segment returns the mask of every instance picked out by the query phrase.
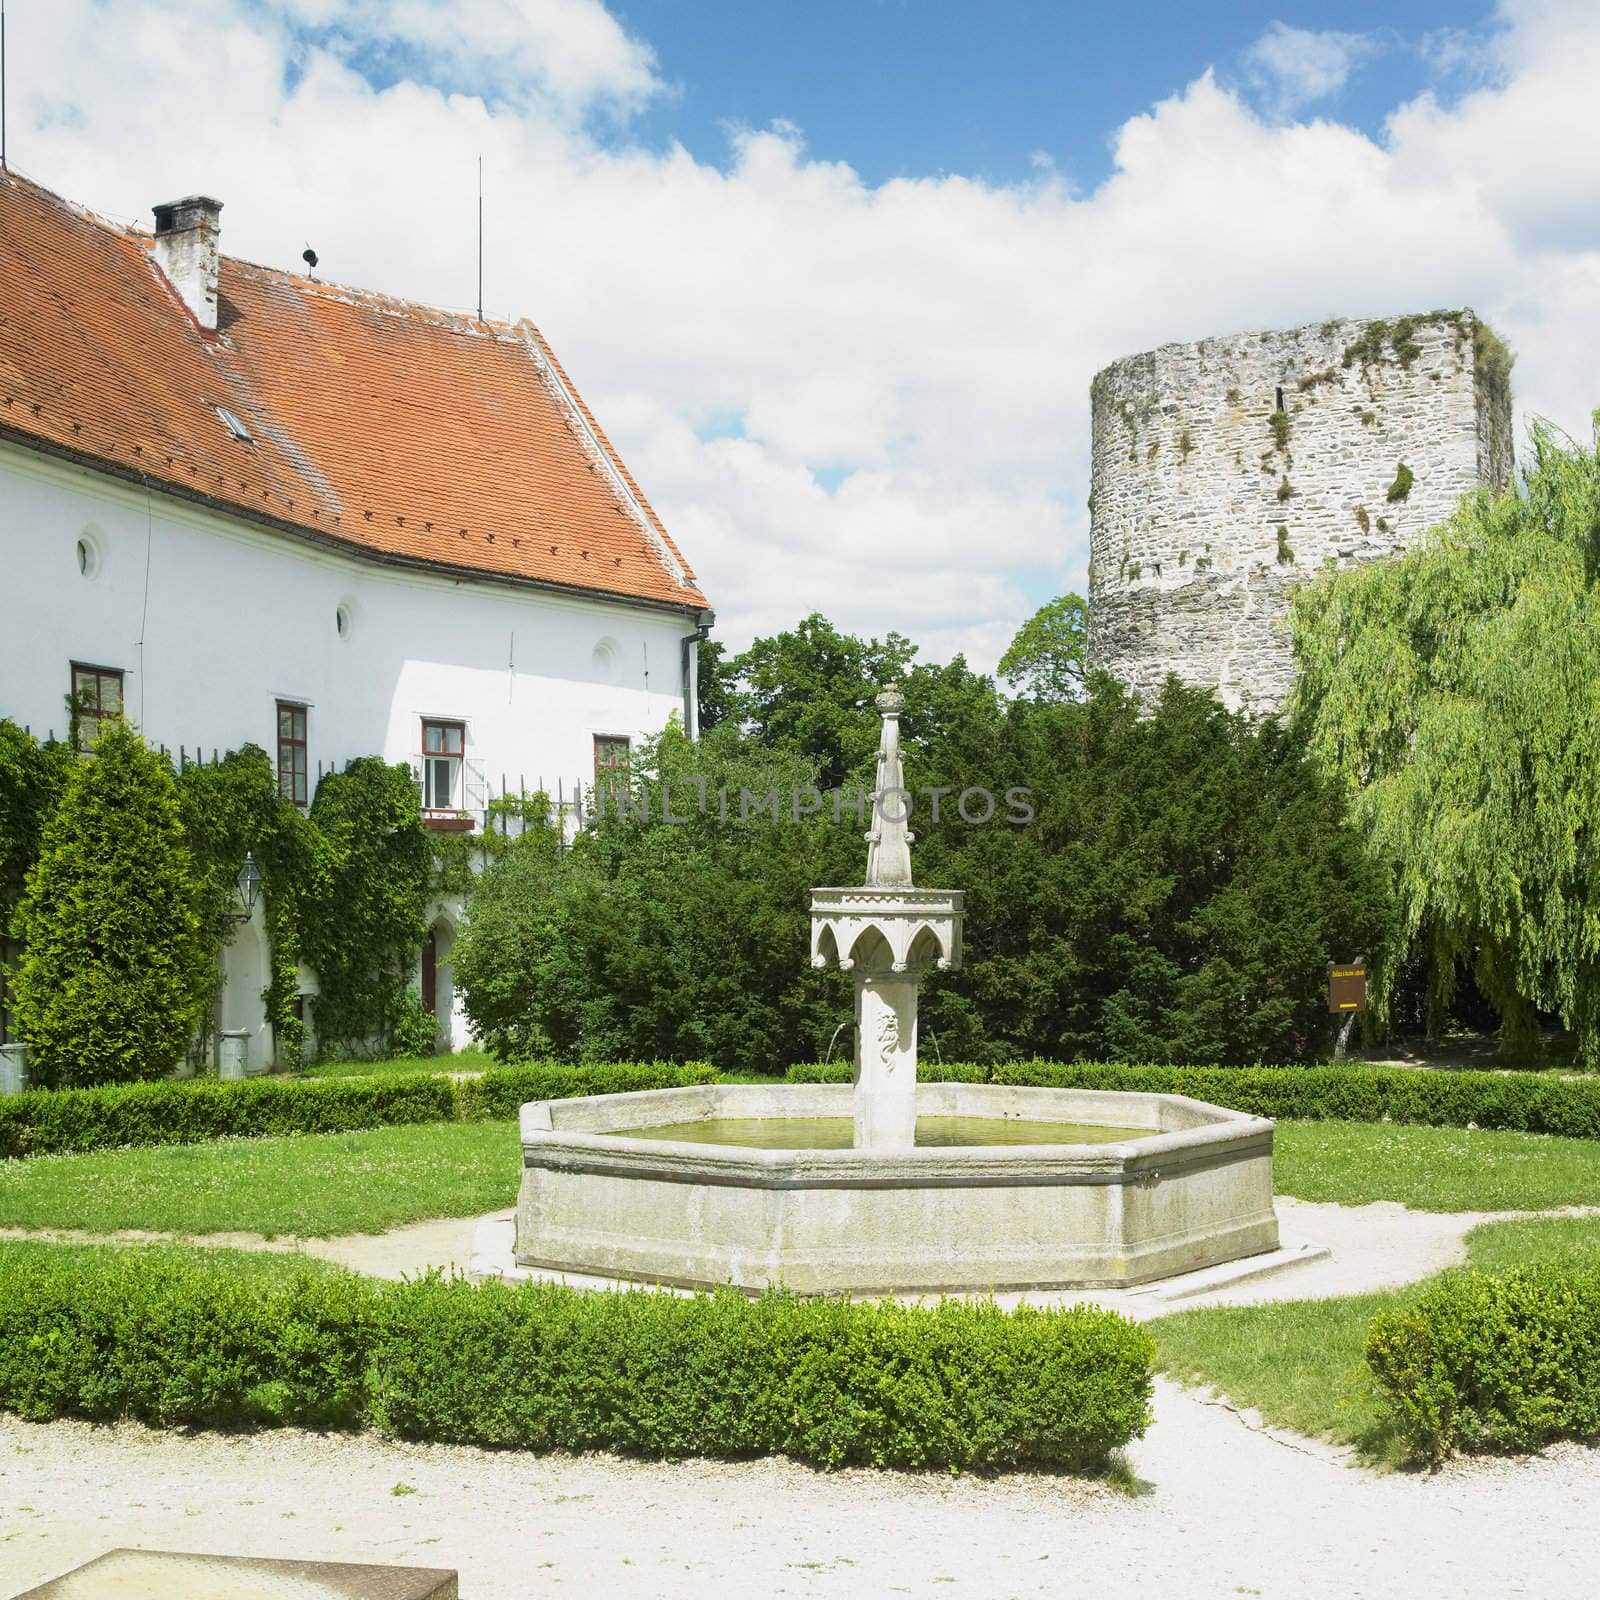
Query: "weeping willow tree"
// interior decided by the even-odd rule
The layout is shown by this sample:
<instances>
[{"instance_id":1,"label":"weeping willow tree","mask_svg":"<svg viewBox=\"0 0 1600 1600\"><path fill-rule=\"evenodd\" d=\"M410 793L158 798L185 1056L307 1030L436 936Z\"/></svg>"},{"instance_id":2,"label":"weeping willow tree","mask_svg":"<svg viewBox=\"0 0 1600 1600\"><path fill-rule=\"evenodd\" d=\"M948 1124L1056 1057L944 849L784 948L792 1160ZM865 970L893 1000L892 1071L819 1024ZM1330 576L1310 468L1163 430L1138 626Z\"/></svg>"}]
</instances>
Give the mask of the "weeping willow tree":
<instances>
[{"instance_id":1,"label":"weeping willow tree","mask_svg":"<svg viewBox=\"0 0 1600 1600\"><path fill-rule=\"evenodd\" d=\"M1466 498L1451 520L1395 561L1323 575L1293 598L1292 625L1300 676L1294 707L1315 758L1347 785L1355 817L1394 879L1406 946L1428 964L1430 1016L1440 1016L1464 965L1501 1015L1503 1049L1524 1050L1536 1040L1536 1011L1556 1012L1576 1033L1585 1064L1600 1063L1600 576L1600 414L1594 446L1579 445L1542 423L1531 430L1531 462L1520 490Z\"/></svg>"}]
</instances>

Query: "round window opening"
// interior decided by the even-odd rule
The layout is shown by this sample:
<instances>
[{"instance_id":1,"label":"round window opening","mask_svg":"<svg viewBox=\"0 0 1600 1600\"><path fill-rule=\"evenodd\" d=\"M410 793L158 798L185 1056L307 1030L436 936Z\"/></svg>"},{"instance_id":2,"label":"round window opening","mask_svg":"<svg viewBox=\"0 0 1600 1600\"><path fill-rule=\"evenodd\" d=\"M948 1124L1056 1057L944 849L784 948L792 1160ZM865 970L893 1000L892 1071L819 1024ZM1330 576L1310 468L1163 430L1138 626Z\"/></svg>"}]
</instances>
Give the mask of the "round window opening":
<instances>
[{"instance_id":1,"label":"round window opening","mask_svg":"<svg viewBox=\"0 0 1600 1600\"><path fill-rule=\"evenodd\" d=\"M351 613L348 606L341 604L336 608L335 619L337 635L342 639L346 639L350 636L351 628Z\"/></svg>"},{"instance_id":2,"label":"round window opening","mask_svg":"<svg viewBox=\"0 0 1600 1600\"><path fill-rule=\"evenodd\" d=\"M82 536L76 541L75 554L77 569L83 577L92 578L98 570L98 552L93 540L87 536Z\"/></svg>"}]
</instances>

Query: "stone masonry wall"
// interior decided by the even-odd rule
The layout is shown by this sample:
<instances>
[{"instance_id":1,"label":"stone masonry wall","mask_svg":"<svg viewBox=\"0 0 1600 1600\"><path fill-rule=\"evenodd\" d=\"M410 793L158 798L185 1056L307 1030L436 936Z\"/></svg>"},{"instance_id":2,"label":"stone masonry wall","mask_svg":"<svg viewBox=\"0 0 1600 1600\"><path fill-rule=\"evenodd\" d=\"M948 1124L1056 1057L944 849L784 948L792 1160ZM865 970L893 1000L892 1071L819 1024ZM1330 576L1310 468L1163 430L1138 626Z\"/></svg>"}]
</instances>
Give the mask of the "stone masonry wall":
<instances>
[{"instance_id":1,"label":"stone masonry wall","mask_svg":"<svg viewBox=\"0 0 1600 1600\"><path fill-rule=\"evenodd\" d=\"M1383 322L1341 320L1282 332L1253 333L1167 346L1114 363L1094 378L1088 660L1147 696L1158 691L1168 672L1216 691L1226 705L1259 714L1282 708L1293 681L1286 615L1290 589L1329 561L1347 565L1389 557L1447 518L1462 495L1481 486L1503 487L1511 473L1511 408L1504 347L1468 310Z\"/></svg>"}]
</instances>

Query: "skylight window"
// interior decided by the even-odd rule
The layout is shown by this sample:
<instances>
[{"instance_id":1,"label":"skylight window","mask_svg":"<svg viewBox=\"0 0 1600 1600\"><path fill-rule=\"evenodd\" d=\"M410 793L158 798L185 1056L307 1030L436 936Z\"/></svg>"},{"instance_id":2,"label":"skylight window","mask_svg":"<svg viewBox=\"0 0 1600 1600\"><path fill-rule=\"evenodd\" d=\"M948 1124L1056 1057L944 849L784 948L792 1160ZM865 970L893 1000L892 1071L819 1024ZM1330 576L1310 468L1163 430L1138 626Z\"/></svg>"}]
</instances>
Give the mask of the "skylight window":
<instances>
[{"instance_id":1,"label":"skylight window","mask_svg":"<svg viewBox=\"0 0 1600 1600\"><path fill-rule=\"evenodd\" d=\"M253 437L244 422L232 412L221 406L216 406L215 409L219 417L234 437L242 442L253 443Z\"/></svg>"}]
</instances>

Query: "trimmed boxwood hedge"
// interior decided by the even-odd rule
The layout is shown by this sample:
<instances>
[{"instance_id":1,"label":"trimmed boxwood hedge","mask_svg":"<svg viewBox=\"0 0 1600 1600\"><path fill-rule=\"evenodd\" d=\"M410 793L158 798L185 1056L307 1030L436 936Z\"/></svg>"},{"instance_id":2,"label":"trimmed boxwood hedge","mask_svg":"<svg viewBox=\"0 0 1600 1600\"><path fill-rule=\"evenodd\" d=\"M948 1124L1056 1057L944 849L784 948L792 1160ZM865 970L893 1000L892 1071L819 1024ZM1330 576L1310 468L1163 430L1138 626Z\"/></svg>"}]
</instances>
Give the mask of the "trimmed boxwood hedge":
<instances>
[{"instance_id":1,"label":"trimmed boxwood hedge","mask_svg":"<svg viewBox=\"0 0 1600 1600\"><path fill-rule=\"evenodd\" d=\"M1579 1138L1600 1138L1600 1078L1565 1079L1531 1072L1452 1071L1359 1065L1233 1067L1030 1061L992 1065L919 1063L919 1078L925 1081L995 1082L1000 1084L1177 1093L1254 1114L1283 1119L1368 1121L1514 1130ZM847 1081L852 1073L849 1063L790 1067L788 1078L798 1082Z\"/></svg>"},{"instance_id":2,"label":"trimmed boxwood hedge","mask_svg":"<svg viewBox=\"0 0 1600 1600\"><path fill-rule=\"evenodd\" d=\"M490 1069L474 1079L422 1074L303 1080L262 1078L228 1083L205 1079L86 1089L34 1090L0 1100L0 1158L75 1152L124 1146L193 1142L225 1136L260 1136L349 1131L398 1124L511 1117L528 1100L683 1086L716 1080L714 1070L705 1064L614 1063L580 1067L532 1064Z\"/></svg>"},{"instance_id":3,"label":"trimmed boxwood hedge","mask_svg":"<svg viewBox=\"0 0 1600 1600\"><path fill-rule=\"evenodd\" d=\"M1099 1307L1003 1312L991 1302L910 1307L768 1294L752 1300L732 1290L687 1297L643 1291L584 1293L548 1283L476 1285L435 1275L395 1284L305 1268L269 1278L170 1251L128 1250L67 1264L38 1248L0 1250L0 1407L34 1420L67 1417L223 1428L281 1425L376 1429L396 1437L534 1450L605 1450L653 1457L782 1455L828 1468L856 1464L913 1469L1085 1468L1145 1431L1150 1419L1154 1341L1141 1327Z\"/></svg>"},{"instance_id":4,"label":"trimmed boxwood hedge","mask_svg":"<svg viewBox=\"0 0 1600 1600\"><path fill-rule=\"evenodd\" d=\"M508 1118L529 1100L684 1086L717 1081L710 1065L659 1063L527 1064L493 1068L476 1077L453 1080L442 1073L302 1080L254 1079L239 1083L198 1080L75 1090L38 1090L0 1099L0 1158L242 1136L348 1131L401 1123ZM1268 1117L1314 1120L1330 1119L1503 1129L1600 1139L1600 1078L1563 1079L1545 1074L1351 1066L1182 1066L1026 1060L995 1065L919 1062L921 1079L1180 1093ZM850 1062L793 1066L786 1074L790 1082L846 1082L852 1074Z\"/></svg>"},{"instance_id":5,"label":"trimmed boxwood hedge","mask_svg":"<svg viewBox=\"0 0 1600 1600\"><path fill-rule=\"evenodd\" d=\"M1429 1284L1410 1307L1377 1316L1368 1329L1364 1352L1389 1420L1412 1455L1434 1463L1456 1451L1529 1451L1559 1438L1600 1439L1600 1268L1544 1263L1495 1276L1481 1271L1450 1271Z\"/></svg>"}]
</instances>

